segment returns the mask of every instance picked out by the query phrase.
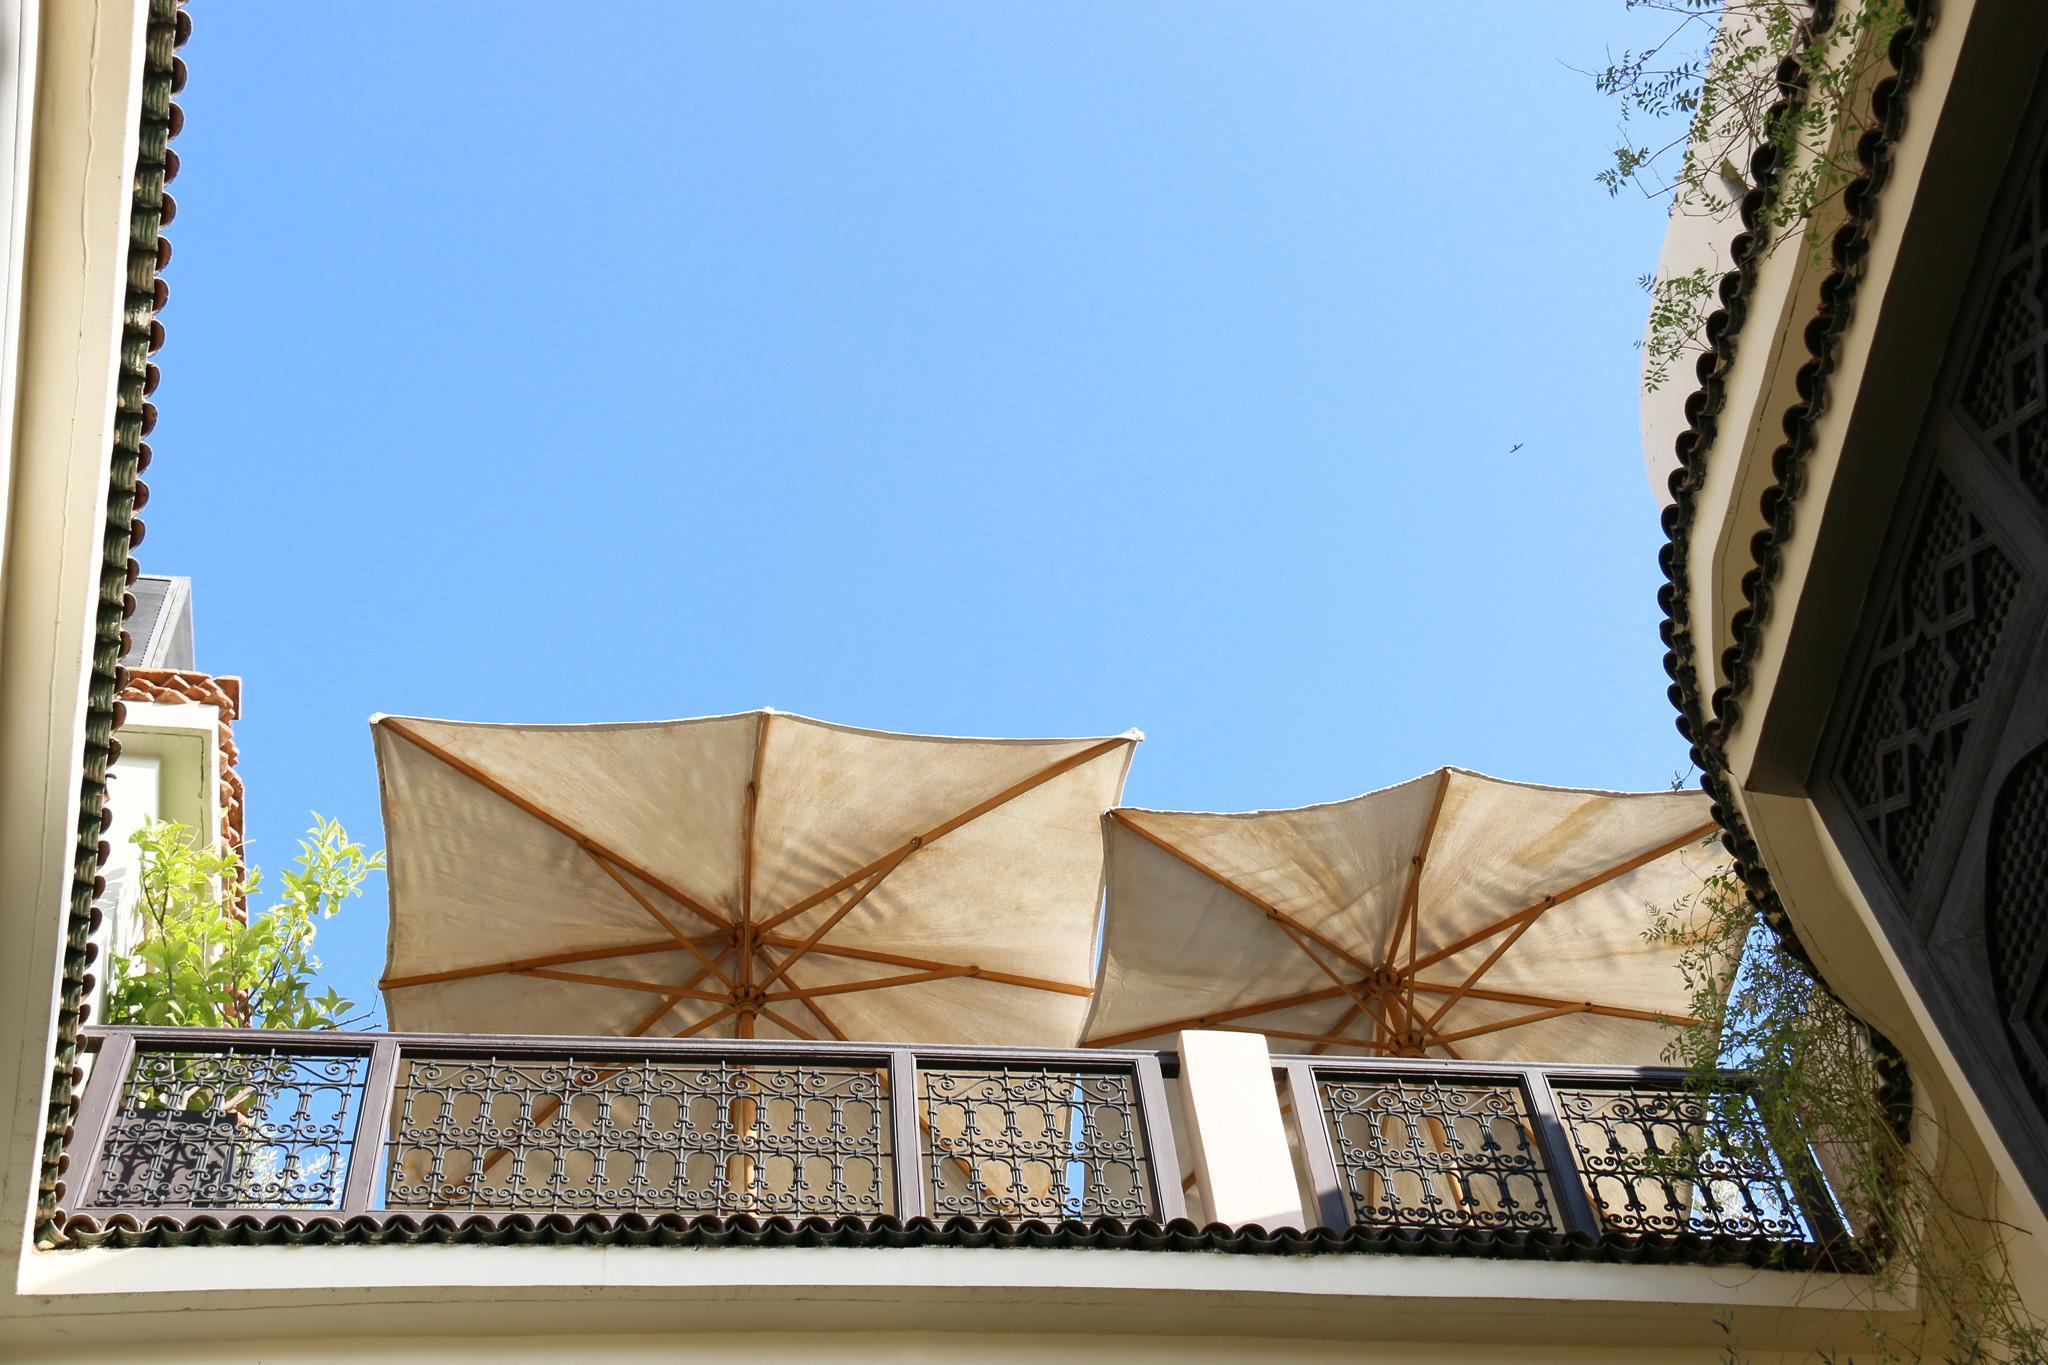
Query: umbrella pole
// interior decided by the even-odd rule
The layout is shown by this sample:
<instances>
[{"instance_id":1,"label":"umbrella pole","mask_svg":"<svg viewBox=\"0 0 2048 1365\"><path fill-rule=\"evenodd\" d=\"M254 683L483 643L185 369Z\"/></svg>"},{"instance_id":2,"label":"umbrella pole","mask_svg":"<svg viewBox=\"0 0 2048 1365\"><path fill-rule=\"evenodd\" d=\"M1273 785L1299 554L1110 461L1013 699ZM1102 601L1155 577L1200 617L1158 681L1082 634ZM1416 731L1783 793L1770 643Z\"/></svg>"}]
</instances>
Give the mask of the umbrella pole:
<instances>
[{"instance_id":1,"label":"umbrella pole","mask_svg":"<svg viewBox=\"0 0 2048 1365\"><path fill-rule=\"evenodd\" d=\"M745 1148L758 1141L760 1106L758 1100L743 1093L731 1102L731 1119L737 1142L741 1149L728 1157L726 1164L727 1186L743 1189L746 1193L737 1211L757 1215L760 1207L760 1193L756 1186L762 1170L758 1158ZM754 1083L751 1071L743 1068L739 1073L743 1088Z\"/></svg>"}]
</instances>

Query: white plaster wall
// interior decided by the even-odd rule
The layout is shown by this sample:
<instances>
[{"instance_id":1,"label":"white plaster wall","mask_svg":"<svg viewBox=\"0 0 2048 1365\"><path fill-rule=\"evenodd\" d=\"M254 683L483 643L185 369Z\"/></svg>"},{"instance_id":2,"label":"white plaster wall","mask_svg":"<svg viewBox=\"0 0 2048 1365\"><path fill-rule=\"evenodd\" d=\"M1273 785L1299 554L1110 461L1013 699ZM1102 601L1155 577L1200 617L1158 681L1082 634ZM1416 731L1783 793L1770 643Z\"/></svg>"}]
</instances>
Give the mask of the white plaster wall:
<instances>
[{"instance_id":1,"label":"white plaster wall","mask_svg":"<svg viewBox=\"0 0 2048 1365\"><path fill-rule=\"evenodd\" d=\"M1269 1045L1263 1035L1203 1030L1180 1032L1175 1045L1181 1061L1179 1097L1185 1115L1196 1186L1209 1219L1235 1226L1257 1225L1268 1228L1306 1226L1289 1135L1280 1112Z\"/></svg>"},{"instance_id":2,"label":"white plaster wall","mask_svg":"<svg viewBox=\"0 0 2048 1365\"><path fill-rule=\"evenodd\" d=\"M38 0L0 0L0 413L15 413L18 400L23 317L22 309L26 264L26 233L31 177L30 161L36 64L33 59L38 31ZM15 440L12 423L0 424L0 563L4 563L8 540L6 508L10 496ZM0 625L4 625L4 595L0 595Z\"/></svg>"},{"instance_id":3,"label":"white plaster wall","mask_svg":"<svg viewBox=\"0 0 2048 1365\"><path fill-rule=\"evenodd\" d=\"M1665 381L1653 390L1648 381L1650 326L1646 317L1643 340L1644 375L1639 398L1639 418L1645 469L1658 508L1670 505L1669 476L1676 468L1675 441L1688 427L1684 412L1685 401L1697 386L1695 362L1704 347L1694 347L1668 364ZM1729 244L1741 228L1732 214L1719 216L1674 212L1670 217L1656 272L1657 280L1682 277L1702 267L1718 277L1730 267Z\"/></svg>"},{"instance_id":4,"label":"white plaster wall","mask_svg":"<svg viewBox=\"0 0 2048 1365\"><path fill-rule=\"evenodd\" d=\"M86 680L100 565L132 178L137 137L143 4L138 0L42 5L35 78L35 123L18 364L18 406L11 412L13 462L5 511L4 562L0 562L0 946L0 1285L12 1285L32 1226L56 1005L59 939L68 904L78 812Z\"/></svg>"},{"instance_id":5,"label":"white plaster wall","mask_svg":"<svg viewBox=\"0 0 2048 1365\"><path fill-rule=\"evenodd\" d=\"M969 1365L973 1362L1026 1362L1041 1365L1049 1358L1130 1362L1369 1361L1397 1365L1436 1365L1440 1362L1638 1362L1645 1365L1726 1360L1719 1348L1619 1349L1546 1348L1523 1345L1448 1346L1414 1342L1365 1347L1355 1342L1233 1337L914 1333L684 1333L613 1335L598 1343L583 1335L528 1337L514 1340L408 1336L374 1343L323 1341L294 1337L239 1343L204 1342L159 1346L149 1358L164 1362L237 1360L322 1365L419 1360L462 1362L559 1362L601 1357L618 1362L828 1360L883 1365ZM1744 1352L1742 1358L1753 1365L1812 1360L1810 1353ZM78 1365L76 1353L60 1350L11 1356L19 1361Z\"/></svg>"},{"instance_id":6,"label":"white plaster wall","mask_svg":"<svg viewBox=\"0 0 2048 1365\"><path fill-rule=\"evenodd\" d=\"M169 1340L239 1342L296 1337L331 1348L336 1340L421 1337L505 1339L727 1333L966 1333L1025 1338L1069 1334L1350 1342L1357 1348L1426 1341L1437 1346L1710 1353L1726 1341L1714 1321L1727 1316L1750 1351L1838 1346L1872 1313L1897 1313L1865 1280L1720 1268L1350 1255L1299 1257L1088 1250L973 1249L519 1248L516 1247L200 1248L65 1252L33 1257L18 1301L0 1309L0 1341L116 1353Z\"/></svg>"}]
</instances>

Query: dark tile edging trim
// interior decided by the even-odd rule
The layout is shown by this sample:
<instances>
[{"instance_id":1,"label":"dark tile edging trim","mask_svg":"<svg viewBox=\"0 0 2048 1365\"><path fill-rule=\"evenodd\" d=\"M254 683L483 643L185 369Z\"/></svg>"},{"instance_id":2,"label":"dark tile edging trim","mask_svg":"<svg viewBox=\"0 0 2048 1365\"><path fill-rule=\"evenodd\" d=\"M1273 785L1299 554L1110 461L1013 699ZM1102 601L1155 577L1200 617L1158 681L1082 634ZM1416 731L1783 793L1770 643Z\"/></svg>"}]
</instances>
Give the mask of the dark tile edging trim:
<instances>
[{"instance_id":1,"label":"dark tile edging trim","mask_svg":"<svg viewBox=\"0 0 2048 1365\"><path fill-rule=\"evenodd\" d=\"M281 1213L262 1216L151 1218L74 1216L66 1229L74 1245L118 1248L177 1245L581 1245L691 1247L983 1247L1057 1249L1080 1248L1292 1256L1369 1253L1496 1259L1702 1265L1862 1273L1870 1264L1857 1248L1694 1234L1580 1234L1543 1230L1307 1230L1145 1220L1039 1221L866 1217L810 1218L615 1214L393 1214L349 1217Z\"/></svg>"},{"instance_id":2,"label":"dark tile edging trim","mask_svg":"<svg viewBox=\"0 0 2048 1365\"><path fill-rule=\"evenodd\" d=\"M1679 465L1669 479L1674 500L1663 516L1667 539L1659 563L1668 581L1659 593L1669 694L1738 874L1761 915L1788 951L1825 983L1791 923L1733 795L1721 745L1740 715L1739 700L1748 683L1781 547L1788 535L1815 419L1824 405L1837 340L1848 322L1893 144L1903 127L1906 99L1921 47L1933 22L1935 0L1906 0L1907 23L1892 37L1887 57L1894 72L1880 80L1870 96L1874 125L1856 148L1863 174L1842 192L1847 219L1830 240L1834 268L1821 285L1819 310L1803 331L1810 358L1795 378L1801 401L1784 414L1789 441L1773 453L1774 482L1759 501L1768 528L1752 545L1759 566L1742 580L1748 605L1731 620L1739 644L1725 656L1732 681L1703 706L1691 619L1687 545L1739 334L1745 320L1763 245L1754 225L1776 191L1776 157L1767 145L1752 155L1753 189L1740 206L1745 229L1732 246L1736 268L1724 275L1718 291L1723 305L1706 324L1708 347L1697 363L1700 385L1684 404L1689 427L1675 442ZM1892 1041L1865 1025L1878 1061L1882 1102L1903 1139L1909 1129L1912 1106L1911 1079L1902 1056ZM1797 59L1787 59L1778 72L1788 106L1805 96ZM1831 3L1815 16L1822 25L1832 20Z\"/></svg>"},{"instance_id":3,"label":"dark tile edging trim","mask_svg":"<svg viewBox=\"0 0 2048 1365\"><path fill-rule=\"evenodd\" d=\"M136 606L127 589L140 571L132 552L145 535L139 514L149 494L140 476L151 460L147 436L156 422L156 408L149 400L160 375L150 358L162 345L164 333L157 316L169 299L159 273L171 254L162 230L175 216L175 202L167 190L179 164L169 145L183 121L173 97L185 82L185 65L175 53L190 33L182 0L150 0L144 40L139 141L130 214L123 321L116 379L113 444L86 715L84 762L69 908L65 928L50 1094L43 1135L35 1220L38 1246L65 1240L56 1212L64 1170L64 1149L76 1110L78 1031L87 1018L93 950L89 940L99 918L93 904L106 885L99 870L107 860L108 770L121 751L115 733L125 715L117 696L127 672L118 662L129 642L122 624Z\"/></svg>"}]
</instances>

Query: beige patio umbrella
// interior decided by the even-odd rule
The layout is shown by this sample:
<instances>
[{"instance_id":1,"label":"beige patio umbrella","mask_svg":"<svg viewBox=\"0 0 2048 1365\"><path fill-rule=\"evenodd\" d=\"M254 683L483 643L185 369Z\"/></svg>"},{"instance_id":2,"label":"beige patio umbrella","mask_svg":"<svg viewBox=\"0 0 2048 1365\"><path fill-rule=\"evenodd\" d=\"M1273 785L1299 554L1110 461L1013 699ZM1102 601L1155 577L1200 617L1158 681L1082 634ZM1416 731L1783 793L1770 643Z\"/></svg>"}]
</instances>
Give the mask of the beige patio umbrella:
<instances>
[{"instance_id":1,"label":"beige patio umbrella","mask_svg":"<svg viewBox=\"0 0 2048 1365\"><path fill-rule=\"evenodd\" d=\"M386 716L372 718L390 859L391 923L383 991L393 1029L489 1033L773 1037L1072 1046L1086 1008L1102 868L1100 814L1117 801L1137 735L1057 740L964 739L882 733L764 711L639 725L496 725Z\"/></svg>"},{"instance_id":2,"label":"beige patio umbrella","mask_svg":"<svg viewBox=\"0 0 2048 1365\"><path fill-rule=\"evenodd\" d=\"M1674 946L1644 941L1653 913L1699 895L1705 876L1725 864L1703 794L1622 794L1529 785L1450 768L1351 800L1297 809L1230 814L1115 809L1105 819L1108 893L1104 945L1085 1041L1102 1047L1164 1044L1181 1029L1213 1028L1264 1033L1283 1051L1643 1065L1659 1063L1670 1032L1659 1020L1684 1014L1689 1000Z\"/></svg>"}]
</instances>

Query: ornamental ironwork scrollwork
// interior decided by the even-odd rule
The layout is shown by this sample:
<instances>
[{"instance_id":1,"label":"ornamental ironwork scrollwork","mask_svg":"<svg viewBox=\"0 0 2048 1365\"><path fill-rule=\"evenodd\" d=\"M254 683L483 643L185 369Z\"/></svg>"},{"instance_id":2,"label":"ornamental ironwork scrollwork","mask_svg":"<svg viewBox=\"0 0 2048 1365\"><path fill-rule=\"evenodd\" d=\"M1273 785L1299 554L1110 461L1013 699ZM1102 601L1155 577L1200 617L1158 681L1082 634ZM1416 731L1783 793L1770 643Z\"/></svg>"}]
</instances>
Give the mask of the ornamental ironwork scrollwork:
<instances>
[{"instance_id":1,"label":"ornamental ironwork scrollwork","mask_svg":"<svg viewBox=\"0 0 2048 1365\"><path fill-rule=\"evenodd\" d=\"M1334 1160L1357 1225L1378 1228L1552 1228L1557 1220L1525 1097L1519 1084L1504 1082L1318 1075L1318 1089L1332 1141Z\"/></svg>"},{"instance_id":2,"label":"ornamental ironwork scrollwork","mask_svg":"<svg viewBox=\"0 0 2048 1365\"><path fill-rule=\"evenodd\" d=\"M143 1047L137 1049L110 1118L93 1203L102 1207L158 1207L338 1209L349 1165L366 1066L364 1057L287 1053L273 1049L235 1048L205 1052Z\"/></svg>"},{"instance_id":3,"label":"ornamental ironwork scrollwork","mask_svg":"<svg viewBox=\"0 0 2048 1365\"><path fill-rule=\"evenodd\" d=\"M1705 1096L1685 1088L1632 1085L1555 1087L1555 1105L1586 1187L1604 1227L1628 1233L1693 1233L1782 1242L1812 1240L1812 1230L1801 1214L1795 1185L1771 1145L1755 1102L1745 1094Z\"/></svg>"},{"instance_id":4,"label":"ornamental ironwork scrollwork","mask_svg":"<svg viewBox=\"0 0 2048 1365\"><path fill-rule=\"evenodd\" d=\"M632 1211L806 1216L878 1215L887 1211L892 1178L885 1078L874 1066L722 1061L452 1058L408 1057L397 1076L385 1189L385 1207L477 1210Z\"/></svg>"},{"instance_id":5,"label":"ornamental ironwork scrollwork","mask_svg":"<svg viewBox=\"0 0 2048 1365\"><path fill-rule=\"evenodd\" d=\"M920 1069L920 1120L928 1149L928 1198L936 1217L1071 1219L1114 1218L1128 1220L1157 1215L1152 1159L1146 1147L1135 1081L1130 1074L1012 1067L981 1069Z\"/></svg>"},{"instance_id":6,"label":"ornamental ironwork scrollwork","mask_svg":"<svg viewBox=\"0 0 2048 1365\"><path fill-rule=\"evenodd\" d=\"M1857 687L1852 722L1837 764L1838 781L1859 825L1905 889L1915 885L1980 695L1991 672L2003 627L2019 593L2019 572L1953 484L1936 471L1902 567L1884 602L1878 635Z\"/></svg>"}]
</instances>

